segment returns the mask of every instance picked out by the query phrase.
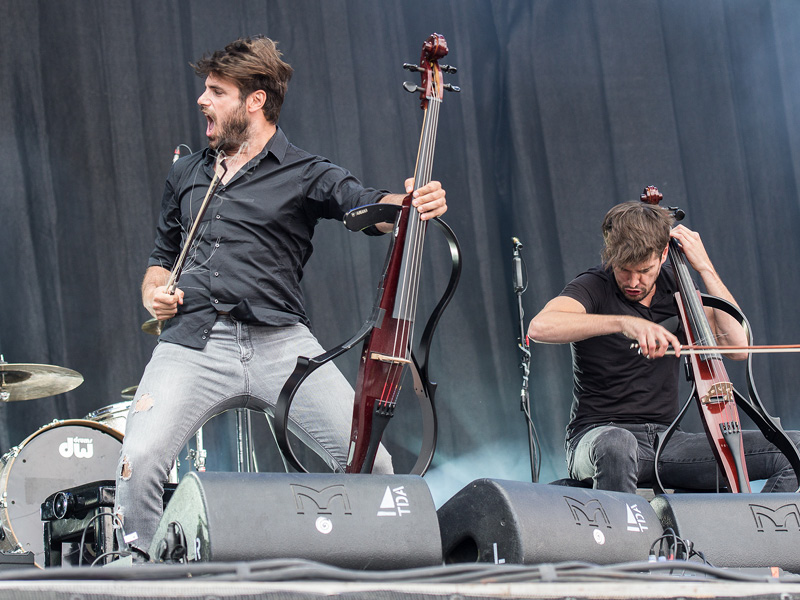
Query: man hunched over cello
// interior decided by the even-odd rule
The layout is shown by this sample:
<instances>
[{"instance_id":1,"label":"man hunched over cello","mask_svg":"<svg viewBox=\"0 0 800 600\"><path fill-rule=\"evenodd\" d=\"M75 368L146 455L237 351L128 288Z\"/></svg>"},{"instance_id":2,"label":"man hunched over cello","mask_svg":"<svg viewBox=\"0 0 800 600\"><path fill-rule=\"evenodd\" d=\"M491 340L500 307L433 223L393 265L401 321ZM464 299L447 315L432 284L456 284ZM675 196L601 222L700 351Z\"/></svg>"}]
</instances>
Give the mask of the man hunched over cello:
<instances>
[{"instance_id":1,"label":"man hunched over cello","mask_svg":"<svg viewBox=\"0 0 800 600\"><path fill-rule=\"evenodd\" d=\"M679 413L678 396L681 338L685 339L675 298L678 287L673 266L668 260L670 239L677 241L687 262L698 272L709 294L735 305L735 300L719 277L698 234L682 225L675 226L672 213L651 203L661 196L655 188L646 188L642 202L628 202L612 207L604 217L602 263L578 275L532 319L527 332L537 343L571 343L573 359L573 403L565 440L569 477L591 484L596 489L635 493L637 487L658 486L691 490L713 490L726 485L707 434L674 430L668 443L660 448L657 479L655 465L657 436L665 434ZM766 439L761 431L737 431L736 439L744 449L746 470L752 480L766 479L764 492L792 492L798 487L795 471L787 456ZM747 346L748 340L739 322L724 311L705 309L705 315L717 343L723 346ZM800 444L800 432L783 430L790 456ZM736 353L727 355L740 361L748 354ZM675 355L666 356L669 347L675 348ZM640 351L632 350L632 342L638 345Z\"/></svg>"}]
</instances>

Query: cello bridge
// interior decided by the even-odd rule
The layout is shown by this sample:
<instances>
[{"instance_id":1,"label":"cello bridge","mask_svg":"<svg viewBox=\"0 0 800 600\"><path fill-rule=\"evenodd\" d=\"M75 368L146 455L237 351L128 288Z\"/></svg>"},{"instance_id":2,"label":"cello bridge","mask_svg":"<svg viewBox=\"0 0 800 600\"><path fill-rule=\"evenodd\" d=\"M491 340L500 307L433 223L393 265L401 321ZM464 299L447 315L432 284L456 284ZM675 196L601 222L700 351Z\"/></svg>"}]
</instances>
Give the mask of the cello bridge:
<instances>
[{"instance_id":1,"label":"cello bridge","mask_svg":"<svg viewBox=\"0 0 800 600\"><path fill-rule=\"evenodd\" d=\"M738 435L741 431L739 422L731 421L719 423L721 433L723 436L728 435Z\"/></svg>"},{"instance_id":2,"label":"cello bridge","mask_svg":"<svg viewBox=\"0 0 800 600\"><path fill-rule=\"evenodd\" d=\"M733 388L733 384L729 382L719 382L711 386L706 394L700 398L701 404L719 403L734 402Z\"/></svg>"},{"instance_id":3,"label":"cello bridge","mask_svg":"<svg viewBox=\"0 0 800 600\"><path fill-rule=\"evenodd\" d=\"M399 357L395 357L375 352L372 352L369 357L373 360L394 364L411 364L411 361L405 358Z\"/></svg>"}]
</instances>

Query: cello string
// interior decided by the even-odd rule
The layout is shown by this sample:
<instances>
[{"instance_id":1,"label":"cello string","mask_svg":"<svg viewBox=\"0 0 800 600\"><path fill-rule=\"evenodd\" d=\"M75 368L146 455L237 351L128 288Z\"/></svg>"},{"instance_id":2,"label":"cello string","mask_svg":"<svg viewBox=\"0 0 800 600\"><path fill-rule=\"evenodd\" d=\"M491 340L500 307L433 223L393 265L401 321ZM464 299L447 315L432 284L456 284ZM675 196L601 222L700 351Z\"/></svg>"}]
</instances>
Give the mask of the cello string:
<instances>
[{"instance_id":1,"label":"cello string","mask_svg":"<svg viewBox=\"0 0 800 600\"><path fill-rule=\"evenodd\" d=\"M716 341L711 330L703 308L695 292L695 288L684 259L682 250L677 242L671 242L670 249L676 250L671 256L679 281L679 288L681 292L681 299L687 313L687 326L692 330L687 333L687 338L695 345L702 346L715 345ZM729 383L724 368L720 371L718 361L721 361L721 355L714 352L703 352L698 357L708 368L714 382L723 384L722 390L727 391ZM727 394L723 392L722 399L722 412L725 419L728 423L738 421L738 415L730 403ZM716 436L717 432L712 433Z\"/></svg>"},{"instance_id":2,"label":"cello string","mask_svg":"<svg viewBox=\"0 0 800 600\"><path fill-rule=\"evenodd\" d=\"M406 216L405 235L403 242L401 266L395 293L394 308L392 317L404 322L407 312L407 283L408 255L407 251L410 237L412 237L415 227L413 207L402 208L408 212ZM398 379L398 371L402 371L396 362L392 362L386 370L386 378L379 401L387 405L391 402L392 392L396 387ZM426 129L429 118L429 111L427 106L424 111L423 126L420 137L415 175L414 188L419 187L421 165L424 160L424 151L426 135ZM399 328L395 328L391 351L392 357L399 357L402 346L402 333ZM400 303L399 310L397 306L398 301Z\"/></svg>"},{"instance_id":3,"label":"cello string","mask_svg":"<svg viewBox=\"0 0 800 600\"><path fill-rule=\"evenodd\" d=\"M411 325L405 329L406 337L402 342L403 356L410 360L410 355L416 323L416 315L421 277L422 257L427 226L427 221L423 221L420 212L412 208L414 217L413 222L414 226L409 259L411 272L408 280L409 284L406 320ZM436 134L438 127L438 119L441 101L435 92L429 99L426 129L426 143L423 149L423 159L421 163L421 173L419 179L419 188L430 182L432 178L433 155L436 141ZM438 82L435 78L434 83Z\"/></svg>"},{"instance_id":4,"label":"cello string","mask_svg":"<svg viewBox=\"0 0 800 600\"><path fill-rule=\"evenodd\" d=\"M403 311L402 318L413 323L414 319L418 288L421 257L426 227L426 223L422 221L420 214L413 206L410 210L408 231L406 239L406 253L405 270L402 281L402 301ZM440 102L436 99L429 99L434 104L429 104L429 108L426 112L424 142L421 146L421 153L415 185L418 189L430 181L433 146L435 142L435 132L438 119L438 110ZM398 343L404 346L407 340L401 339Z\"/></svg>"},{"instance_id":5,"label":"cello string","mask_svg":"<svg viewBox=\"0 0 800 600\"><path fill-rule=\"evenodd\" d=\"M413 206L409 207L401 266L401 274L394 300L401 302L400 311L395 310L396 315L402 322L402 327L396 328L392 352L393 356L409 360L413 338L421 272L421 259L427 223L421 219L421 215ZM434 151L440 101L437 92L441 70L433 69L431 83L434 91L427 98L418 158L417 173L415 177L415 190L431 181L433 152ZM387 404L393 404L406 362L392 362L387 371L386 381L381 396L381 401Z\"/></svg>"},{"instance_id":6,"label":"cello string","mask_svg":"<svg viewBox=\"0 0 800 600\"><path fill-rule=\"evenodd\" d=\"M693 334L700 337L693 341L695 346L713 346L717 343L702 305L694 290L694 286L686 264L682 256L678 256L679 266L675 271L680 273L683 293L681 294L683 302L691 316ZM698 358L708 367L715 386L721 384L717 389L717 395L722 398L721 405L714 408L721 408L720 413L728 424L739 422L738 412L734 402L729 398L730 382L724 369L721 364L722 358L718 352L703 352ZM722 430L711 432L715 437L722 435ZM732 450L728 447L729 452L733 455ZM740 486L745 482L739 482Z\"/></svg>"},{"instance_id":7,"label":"cello string","mask_svg":"<svg viewBox=\"0 0 800 600\"><path fill-rule=\"evenodd\" d=\"M401 273L396 298L401 304L401 312L397 315L404 325L395 329L395 339L393 343L393 355L406 360L410 358L411 341L413 337L415 308L418 292L421 266L421 257L426 224L417 210L412 205L409 209ZM429 97L428 107L425 112L415 186L415 190L428 183L430 178L433 148L440 101ZM396 404L395 398L404 370L405 363L392 362L387 371L386 380L380 401L388 406Z\"/></svg>"},{"instance_id":8,"label":"cello string","mask_svg":"<svg viewBox=\"0 0 800 600\"><path fill-rule=\"evenodd\" d=\"M416 323L416 309L419 298L419 292L421 279L422 259L425 237L427 229L427 221L422 220L421 216L417 210L417 217L416 237L414 243L414 249L412 283L409 306L412 312L409 317L411 324L409 333L408 346L411 347ZM422 184L428 184L432 178L433 152L435 147L439 112L441 101L435 96L430 100L432 112L430 135L426 160L424 164Z\"/></svg>"}]
</instances>

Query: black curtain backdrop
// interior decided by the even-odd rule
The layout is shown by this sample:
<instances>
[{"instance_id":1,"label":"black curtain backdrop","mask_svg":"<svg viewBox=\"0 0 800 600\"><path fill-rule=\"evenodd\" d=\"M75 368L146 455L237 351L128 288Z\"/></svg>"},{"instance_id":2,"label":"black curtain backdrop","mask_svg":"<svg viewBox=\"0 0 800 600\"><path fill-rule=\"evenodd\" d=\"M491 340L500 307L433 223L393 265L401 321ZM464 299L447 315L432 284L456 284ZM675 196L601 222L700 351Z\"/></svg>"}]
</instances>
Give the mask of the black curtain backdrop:
<instances>
[{"instance_id":1,"label":"black curtain backdrop","mask_svg":"<svg viewBox=\"0 0 800 600\"><path fill-rule=\"evenodd\" d=\"M445 35L457 74L446 77L463 91L446 95L441 114L433 176L446 185L450 210L445 217L462 243L464 271L456 297L443 318L431 351L431 376L438 383L439 447L427 479L438 504L477 476L530 480L526 427L520 408L518 317L511 275L511 236L521 239L530 283L523 297L526 323L572 276L599 261L601 217L616 202L635 199L646 184L658 185L669 204L683 207L688 227L700 231L717 268L751 320L758 342L800 343L795 298L800 297L798 176L800 143L800 5L794 0L404 0L381 2L363 0L183 1L143 0L7 1L0 3L0 182L0 254L4 266L0 286L0 351L8 362L53 364L80 371L86 381L72 393L0 406L0 451L10 449L54 419L81 419L91 411L120 402L121 389L136 385L156 340L139 329L149 316L140 304L139 285L153 240L163 182L176 146L203 147L205 124L194 103L203 86L187 64L238 37L262 33L276 40L295 70L280 122L292 142L348 168L368 185L398 190L414 168L422 115L417 97L403 92L402 81L418 78L400 66L418 60L422 43L432 31ZM315 331L326 348L346 340L368 318L388 240L349 233L337 222L319 225L304 285ZM530 401L542 445L542 481L565 476L562 439L572 397L568 346L533 346ZM787 427L800 428L796 396L798 359L788 354L756 357L756 381L767 406ZM419 447L417 401L409 393L384 436L399 470L411 467ZM450 269L446 246L433 228L427 245L420 314L427 314L441 295ZM266 434L257 434L264 470L280 468L277 452ZM208 449L210 464L232 441L232 424L225 423ZM353 352L338 363L354 379L357 358Z\"/></svg>"}]
</instances>

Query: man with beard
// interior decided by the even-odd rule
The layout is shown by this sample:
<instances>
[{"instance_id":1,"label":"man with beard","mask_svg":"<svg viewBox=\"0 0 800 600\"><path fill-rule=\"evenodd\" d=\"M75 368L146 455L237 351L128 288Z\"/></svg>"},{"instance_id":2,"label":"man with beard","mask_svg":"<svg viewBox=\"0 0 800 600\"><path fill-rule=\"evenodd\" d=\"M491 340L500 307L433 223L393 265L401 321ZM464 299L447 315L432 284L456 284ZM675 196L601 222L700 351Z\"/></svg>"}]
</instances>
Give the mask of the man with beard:
<instances>
[{"instance_id":1,"label":"man with beard","mask_svg":"<svg viewBox=\"0 0 800 600\"><path fill-rule=\"evenodd\" d=\"M678 327L674 270L667 260L670 236L680 243L690 265L699 273L708 293L736 304L734 299L714 269L699 235L682 225L672 228L673 218L665 209L641 202L629 202L615 206L606 214L602 227L604 239L603 264L585 271L571 282L532 319L527 333L534 341L546 343L571 343L573 362L573 402L565 440L569 476L599 489L635 493L637 486L652 486L655 480L654 461L656 434L665 430L678 414L679 353L683 331ZM658 466L662 481L666 487L707 490L715 489L720 480L717 464L705 433L693 433L677 430L662 452ZM786 458L758 431L743 431L747 467L751 480L767 479L762 491L776 492L797 490L797 480ZM707 317L719 345L746 345L746 333L734 318L720 311L706 309ZM787 431L795 445L800 445L800 433ZM676 356L664 356L669 346L675 349ZM633 341L639 344L640 354L630 348ZM741 361L746 354L728 355Z\"/></svg>"},{"instance_id":2,"label":"man with beard","mask_svg":"<svg viewBox=\"0 0 800 600\"><path fill-rule=\"evenodd\" d=\"M316 356L324 351L309 330L300 284L303 268L312 252L311 238L318 219L340 219L353 207L378 202L401 203L404 196L363 187L349 172L290 144L276 123L292 71L270 39L259 37L238 40L193 64L198 75L205 76L205 90L197 102L207 121L208 148L176 161L166 181L156 239L142 286L143 305L163 324L160 338L140 382L128 416L117 476L115 512L137 559L145 558L162 512L163 485L182 446L211 416L232 408L258 408L270 412L299 355ZM310 376L294 398L289 428L336 472L345 469L355 391L331 362ZM166 288L171 269L220 163L226 168L205 216L174 294ZM445 192L437 181L413 191L413 204L425 221L446 211ZM382 445L374 463L374 473L392 473L392 461ZM412 192L413 178L405 181L406 191ZM391 224L375 228L390 232Z\"/></svg>"}]
</instances>

